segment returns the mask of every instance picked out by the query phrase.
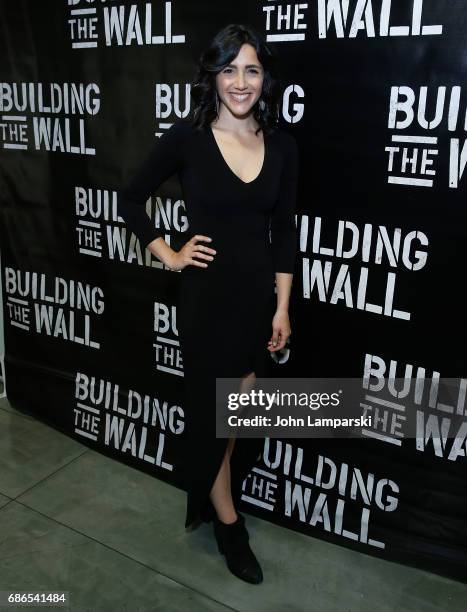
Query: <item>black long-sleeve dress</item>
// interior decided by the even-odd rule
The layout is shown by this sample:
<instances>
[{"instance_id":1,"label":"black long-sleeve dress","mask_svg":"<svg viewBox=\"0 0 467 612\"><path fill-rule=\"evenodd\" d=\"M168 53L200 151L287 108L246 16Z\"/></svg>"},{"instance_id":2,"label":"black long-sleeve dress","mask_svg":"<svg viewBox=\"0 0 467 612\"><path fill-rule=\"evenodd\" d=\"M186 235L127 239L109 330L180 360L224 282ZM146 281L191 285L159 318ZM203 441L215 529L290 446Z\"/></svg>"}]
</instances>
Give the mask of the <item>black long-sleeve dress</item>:
<instances>
[{"instance_id":1,"label":"black long-sleeve dress","mask_svg":"<svg viewBox=\"0 0 467 612\"><path fill-rule=\"evenodd\" d=\"M118 194L118 212L144 248L165 231L155 227L145 210L146 201L172 174L179 174L189 225L186 240L197 234L212 237L212 242L199 242L216 250L213 260L205 268L189 265L182 270L177 317L177 322L184 373L185 396L184 469L187 494L185 528L210 507L209 494L225 453L228 439L216 438L215 391L217 377L241 377L254 371L258 377L267 376L267 361L271 357L266 345L272 334L272 320L276 307L275 272L293 273L296 253L297 234L295 216L298 167L298 148L294 136L279 128L265 135L265 157L260 173L248 183L239 178L225 161L211 128L200 130L194 128L188 120L178 120L157 140L145 161L132 179ZM241 485L261 452L262 439L237 438L231 458L231 484L234 504L241 498Z\"/></svg>"}]
</instances>

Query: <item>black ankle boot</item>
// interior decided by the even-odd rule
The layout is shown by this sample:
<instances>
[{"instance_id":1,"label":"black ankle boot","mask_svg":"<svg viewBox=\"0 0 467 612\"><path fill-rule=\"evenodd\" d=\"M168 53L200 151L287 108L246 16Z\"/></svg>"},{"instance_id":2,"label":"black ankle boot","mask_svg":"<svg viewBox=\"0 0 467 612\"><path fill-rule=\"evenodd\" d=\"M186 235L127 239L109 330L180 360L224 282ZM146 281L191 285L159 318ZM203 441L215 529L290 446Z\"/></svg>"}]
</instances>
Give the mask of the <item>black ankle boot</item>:
<instances>
[{"instance_id":1,"label":"black ankle boot","mask_svg":"<svg viewBox=\"0 0 467 612\"><path fill-rule=\"evenodd\" d=\"M218 545L219 552L225 556L228 568L237 577L250 583L257 584L262 582L263 578L262 570L254 554L249 545L249 535L245 525L244 516L237 512L238 518L236 523L226 524L219 520L217 513L213 520L213 525L215 537Z\"/></svg>"}]
</instances>

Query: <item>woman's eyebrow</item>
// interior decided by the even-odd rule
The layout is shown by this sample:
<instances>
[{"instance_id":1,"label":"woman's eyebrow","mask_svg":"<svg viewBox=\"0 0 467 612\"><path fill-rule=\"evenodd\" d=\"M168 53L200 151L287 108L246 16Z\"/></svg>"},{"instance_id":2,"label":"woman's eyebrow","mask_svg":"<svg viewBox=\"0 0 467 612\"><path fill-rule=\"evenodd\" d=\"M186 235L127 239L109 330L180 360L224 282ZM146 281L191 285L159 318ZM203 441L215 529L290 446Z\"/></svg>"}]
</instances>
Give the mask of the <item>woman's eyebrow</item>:
<instances>
[{"instance_id":1,"label":"woman's eyebrow","mask_svg":"<svg viewBox=\"0 0 467 612\"><path fill-rule=\"evenodd\" d=\"M260 68L262 67L256 64L250 64L245 66L247 68L253 67L256 68ZM227 64L229 65L225 67L231 67L236 68L237 66L233 64Z\"/></svg>"}]
</instances>

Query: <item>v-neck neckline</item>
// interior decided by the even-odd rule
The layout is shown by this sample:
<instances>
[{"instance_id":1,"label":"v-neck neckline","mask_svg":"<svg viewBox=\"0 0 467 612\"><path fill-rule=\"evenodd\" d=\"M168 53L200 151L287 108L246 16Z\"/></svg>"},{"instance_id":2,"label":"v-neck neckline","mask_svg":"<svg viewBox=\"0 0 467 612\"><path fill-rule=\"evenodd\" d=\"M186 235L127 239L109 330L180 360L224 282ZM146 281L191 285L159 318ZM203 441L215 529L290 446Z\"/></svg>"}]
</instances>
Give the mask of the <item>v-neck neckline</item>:
<instances>
[{"instance_id":1,"label":"v-neck neckline","mask_svg":"<svg viewBox=\"0 0 467 612\"><path fill-rule=\"evenodd\" d=\"M227 169L241 184L246 185L251 185L257 182L260 178L264 172L265 167L267 158L268 146L267 148L266 137L263 130L263 143L264 149L263 162L260 170L256 177L252 180L247 182L242 179L235 173L227 162L222 152L214 134L212 127L209 124L208 128L215 147L222 162Z\"/></svg>"}]
</instances>

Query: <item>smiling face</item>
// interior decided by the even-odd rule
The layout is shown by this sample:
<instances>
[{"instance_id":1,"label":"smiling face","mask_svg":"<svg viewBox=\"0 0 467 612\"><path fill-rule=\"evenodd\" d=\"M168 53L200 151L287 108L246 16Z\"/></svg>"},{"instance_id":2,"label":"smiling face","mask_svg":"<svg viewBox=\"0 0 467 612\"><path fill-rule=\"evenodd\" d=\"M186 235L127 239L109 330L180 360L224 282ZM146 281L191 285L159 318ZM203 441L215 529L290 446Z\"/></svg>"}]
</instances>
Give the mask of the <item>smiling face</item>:
<instances>
[{"instance_id":1,"label":"smiling face","mask_svg":"<svg viewBox=\"0 0 467 612\"><path fill-rule=\"evenodd\" d=\"M216 82L217 90L220 100L219 116L223 110L222 105L224 105L229 112L238 117L246 115L257 101L261 95L264 75L262 67L257 56L256 51L252 45L245 43L240 49L237 55L228 66L227 66L216 75Z\"/></svg>"}]
</instances>

